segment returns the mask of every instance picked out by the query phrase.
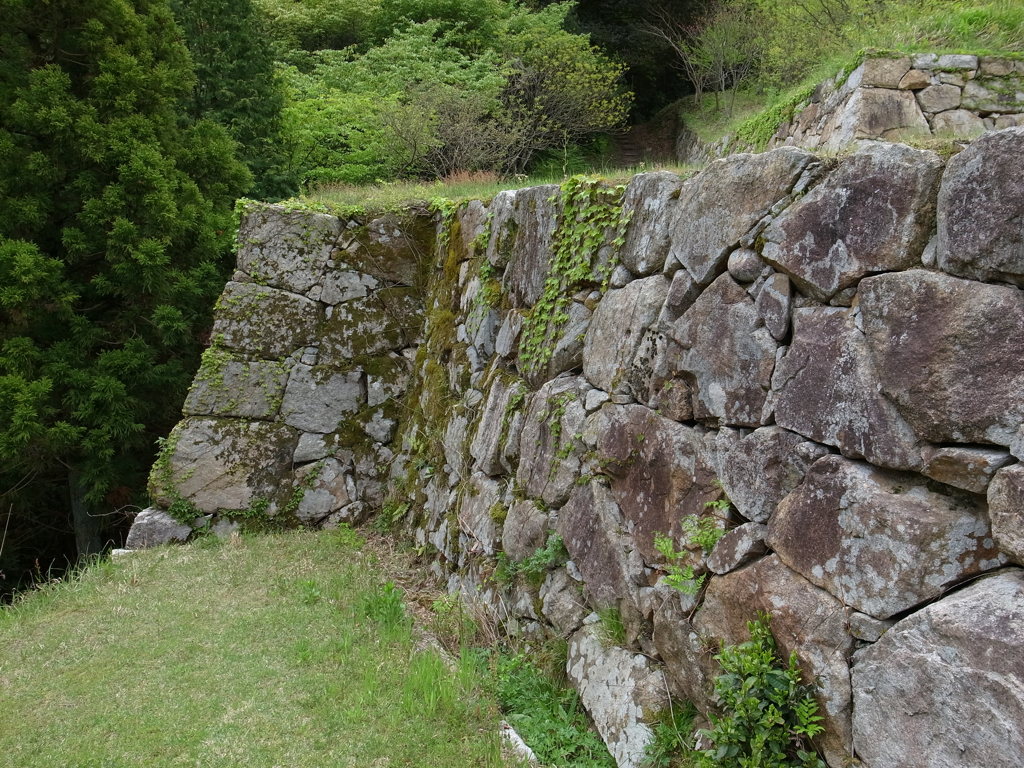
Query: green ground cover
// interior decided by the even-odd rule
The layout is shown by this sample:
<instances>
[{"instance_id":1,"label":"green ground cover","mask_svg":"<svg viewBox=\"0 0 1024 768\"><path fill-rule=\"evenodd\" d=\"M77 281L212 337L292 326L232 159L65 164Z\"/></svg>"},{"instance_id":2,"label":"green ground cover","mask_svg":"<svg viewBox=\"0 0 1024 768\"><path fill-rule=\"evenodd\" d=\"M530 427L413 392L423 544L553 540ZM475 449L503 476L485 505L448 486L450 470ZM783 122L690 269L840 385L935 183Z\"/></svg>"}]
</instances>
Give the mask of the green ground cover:
<instances>
[{"instance_id":1,"label":"green ground cover","mask_svg":"<svg viewBox=\"0 0 1024 768\"><path fill-rule=\"evenodd\" d=\"M67 582L33 592L0 613L0 764L28 768L100 768L182 766L308 767L502 766L497 730L498 708L490 693L486 667L467 656L450 672L437 652L417 642L397 588L387 580L385 564L350 531L236 538L224 544L213 538L194 545L138 552L116 562L100 562Z\"/></svg>"}]
</instances>

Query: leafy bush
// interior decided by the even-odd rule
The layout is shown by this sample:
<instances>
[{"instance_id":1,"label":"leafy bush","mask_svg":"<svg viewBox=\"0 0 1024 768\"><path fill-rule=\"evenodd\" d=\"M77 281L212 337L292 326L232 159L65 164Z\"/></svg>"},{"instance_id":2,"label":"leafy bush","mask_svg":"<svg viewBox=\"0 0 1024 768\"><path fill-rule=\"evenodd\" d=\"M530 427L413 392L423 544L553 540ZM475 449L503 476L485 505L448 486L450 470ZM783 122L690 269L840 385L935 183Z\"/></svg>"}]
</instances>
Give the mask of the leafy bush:
<instances>
[{"instance_id":1,"label":"leafy bush","mask_svg":"<svg viewBox=\"0 0 1024 768\"><path fill-rule=\"evenodd\" d=\"M715 657L724 671L715 679L715 692L722 715L710 715L712 728L700 731L714 746L697 754L697 767L702 768L826 768L810 745L810 739L823 731L817 705L808 685L803 686L795 652L784 667L780 662L766 616L762 616L747 625L752 639L744 643L723 648Z\"/></svg>"}]
</instances>

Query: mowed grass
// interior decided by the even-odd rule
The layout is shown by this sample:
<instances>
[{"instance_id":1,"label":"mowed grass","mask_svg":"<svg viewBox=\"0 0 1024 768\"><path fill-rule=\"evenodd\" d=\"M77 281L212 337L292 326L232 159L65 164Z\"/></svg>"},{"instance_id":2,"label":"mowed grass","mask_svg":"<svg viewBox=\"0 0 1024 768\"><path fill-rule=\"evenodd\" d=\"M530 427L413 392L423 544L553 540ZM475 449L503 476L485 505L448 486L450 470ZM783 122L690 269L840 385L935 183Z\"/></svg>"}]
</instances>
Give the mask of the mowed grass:
<instances>
[{"instance_id":1,"label":"mowed grass","mask_svg":"<svg viewBox=\"0 0 1024 768\"><path fill-rule=\"evenodd\" d=\"M482 691L483 677L466 661L450 671L434 650L418 650L397 589L388 584L379 561L350 530L330 533L300 532L138 552L115 562L98 563L67 583L43 589L0 612L0 765L22 768L156 768L160 766L330 767L361 768L501 766L496 704Z\"/></svg>"}]
</instances>

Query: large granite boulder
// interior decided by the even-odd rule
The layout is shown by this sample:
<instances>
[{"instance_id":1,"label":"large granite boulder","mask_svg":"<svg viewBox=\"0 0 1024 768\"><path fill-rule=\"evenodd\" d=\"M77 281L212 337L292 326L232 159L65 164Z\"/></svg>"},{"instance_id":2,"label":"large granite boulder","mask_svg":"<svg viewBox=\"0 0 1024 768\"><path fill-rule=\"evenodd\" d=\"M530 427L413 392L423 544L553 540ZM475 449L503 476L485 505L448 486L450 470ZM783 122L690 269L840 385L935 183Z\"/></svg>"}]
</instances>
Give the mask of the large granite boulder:
<instances>
[{"instance_id":1,"label":"large granite boulder","mask_svg":"<svg viewBox=\"0 0 1024 768\"><path fill-rule=\"evenodd\" d=\"M914 470L921 466L921 446L918 437L896 407L880 392L881 386L873 365L867 339L858 326L859 319L855 310L821 307L794 310L793 342L776 368L772 385L775 402L775 419L778 425L817 441L837 447L846 457L866 459L875 465Z\"/></svg>"},{"instance_id":2,"label":"large granite boulder","mask_svg":"<svg viewBox=\"0 0 1024 768\"><path fill-rule=\"evenodd\" d=\"M908 268L918 263L934 220L934 194L943 165L937 154L900 145L872 143L860 149L841 163L838 169L775 219L764 233L763 257L777 268L787 273L805 294L825 302L838 292L855 285L864 275Z\"/></svg>"},{"instance_id":3,"label":"large granite boulder","mask_svg":"<svg viewBox=\"0 0 1024 768\"><path fill-rule=\"evenodd\" d=\"M750 639L747 624L763 613L770 614L770 626L783 660L796 651L804 682L814 684L825 730L818 742L830 766L837 768L849 765L853 754L851 721L852 701L848 662L855 642L848 632L842 603L785 566L778 557L771 555L748 566L711 580L705 594L705 601L693 620L693 628L706 643L736 644Z\"/></svg>"},{"instance_id":4,"label":"large granite boulder","mask_svg":"<svg viewBox=\"0 0 1024 768\"><path fill-rule=\"evenodd\" d=\"M423 314L422 297L416 289L398 286L377 290L360 299L355 299L327 308L323 325L320 332L320 362L339 366L347 364L356 356L377 355L408 346L420 335Z\"/></svg>"},{"instance_id":5,"label":"large granite boulder","mask_svg":"<svg viewBox=\"0 0 1024 768\"><path fill-rule=\"evenodd\" d=\"M297 294L251 283L228 282L218 301L211 337L218 346L267 359L280 360L301 348L316 344L323 311L320 304Z\"/></svg>"},{"instance_id":6,"label":"large granite boulder","mask_svg":"<svg viewBox=\"0 0 1024 768\"><path fill-rule=\"evenodd\" d=\"M627 185L622 204L622 212L629 217L629 222L619 254L619 260L632 274L642 277L662 270L669 251L670 243L670 224L683 182L677 175L666 171L636 174Z\"/></svg>"},{"instance_id":7,"label":"large granite boulder","mask_svg":"<svg viewBox=\"0 0 1024 768\"><path fill-rule=\"evenodd\" d=\"M167 508L183 498L202 513L227 513L246 509L258 502L267 502L266 513L271 514L279 510L276 503L281 477L288 475L299 432L283 424L192 417L182 420L172 431L150 475L150 495L159 506Z\"/></svg>"},{"instance_id":8,"label":"large granite boulder","mask_svg":"<svg viewBox=\"0 0 1024 768\"><path fill-rule=\"evenodd\" d=\"M644 575L643 562L632 540L624 531L625 521L611 491L599 482L593 481L576 488L559 514L556 527L563 540L571 559L581 573L590 602L597 608L617 607L621 599L637 605L640 582Z\"/></svg>"},{"instance_id":9,"label":"large granite boulder","mask_svg":"<svg viewBox=\"0 0 1024 768\"><path fill-rule=\"evenodd\" d=\"M607 392L625 391L627 387L627 374L646 330L658 317L669 290L670 282L660 274L640 280L635 280L623 288L609 291L597 306L587 332L583 352L583 369L585 377L594 386Z\"/></svg>"},{"instance_id":10,"label":"large granite boulder","mask_svg":"<svg viewBox=\"0 0 1024 768\"><path fill-rule=\"evenodd\" d=\"M281 418L284 423L307 432L318 433L332 433L340 427L344 419L362 408L367 402L362 370L342 372L328 366L311 366L299 364L292 369L281 405Z\"/></svg>"},{"instance_id":11,"label":"large granite boulder","mask_svg":"<svg viewBox=\"0 0 1024 768\"><path fill-rule=\"evenodd\" d=\"M759 428L740 439L729 447L721 463L719 481L728 498L742 516L749 520L762 523L769 519L779 502L802 481L810 465L828 450L807 440L802 436L776 426Z\"/></svg>"},{"instance_id":12,"label":"large granite boulder","mask_svg":"<svg viewBox=\"0 0 1024 768\"><path fill-rule=\"evenodd\" d=\"M854 698L854 747L863 764L872 768L917 768L925 764L932 768L1018 768L1024 760L1024 689L1019 681L1024 680L1024 571L1008 570L978 581L897 623L876 642L858 653L852 671Z\"/></svg>"},{"instance_id":13,"label":"large granite boulder","mask_svg":"<svg viewBox=\"0 0 1024 768\"><path fill-rule=\"evenodd\" d=\"M545 281L552 261L552 243L559 215L561 190L558 185L546 185L517 190L514 194L510 215L500 217L496 214L493 221L488 256L495 264L508 262L502 280L502 287L514 307L532 307L542 295Z\"/></svg>"},{"instance_id":14,"label":"large granite boulder","mask_svg":"<svg viewBox=\"0 0 1024 768\"><path fill-rule=\"evenodd\" d=\"M125 549L132 550L149 548L175 542L185 542L193 531L192 526L180 523L164 511L152 506L141 511L134 519L125 542Z\"/></svg>"},{"instance_id":15,"label":"large granite boulder","mask_svg":"<svg viewBox=\"0 0 1024 768\"><path fill-rule=\"evenodd\" d=\"M819 459L809 470L803 484L783 500L769 522L769 545L788 566L857 610L883 620L937 597L956 584L1004 563L994 544L985 505L975 496L931 486L916 474L887 471L832 455Z\"/></svg>"},{"instance_id":16,"label":"large granite boulder","mask_svg":"<svg viewBox=\"0 0 1024 768\"><path fill-rule=\"evenodd\" d=\"M671 327L666 334L683 349L677 367L691 376L695 385L693 395L693 417L726 425L761 426L763 410L775 365L778 344L764 325L750 296L730 275L722 274Z\"/></svg>"},{"instance_id":17,"label":"large granite boulder","mask_svg":"<svg viewBox=\"0 0 1024 768\"><path fill-rule=\"evenodd\" d=\"M659 666L647 657L618 647L605 647L596 624L588 624L570 638L566 670L569 680L579 692L581 700L619 768L640 768L647 764L646 748L655 738L649 722L652 716L668 708L669 704Z\"/></svg>"},{"instance_id":18,"label":"large granite boulder","mask_svg":"<svg viewBox=\"0 0 1024 768\"><path fill-rule=\"evenodd\" d=\"M994 443L1011 446L1024 418L1024 292L1012 287L988 285L921 270L912 270L868 278L861 283L861 308L864 330L882 391L894 403L919 437L935 442Z\"/></svg>"},{"instance_id":19,"label":"large granite boulder","mask_svg":"<svg viewBox=\"0 0 1024 768\"><path fill-rule=\"evenodd\" d=\"M248 207L241 219L237 239L239 246L237 266L258 282L298 294L307 294L313 287L318 285L335 249L344 245L345 233L344 224L335 216L304 211L290 211L280 206L257 205Z\"/></svg>"},{"instance_id":20,"label":"large granite boulder","mask_svg":"<svg viewBox=\"0 0 1024 768\"><path fill-rule=\"evenodd\" d=\"M744 235L767 215L775 205L787 197L803 172L814 160L814 155L794 148L783 148L760 154L739 154L714 162L700 173L684 182L680 190L675 217L671 225L671 243L666 270L673 265L684 267L699 285L709 285L724 268L727 257Z\"/></svg>"},{"instance_id":21,"label":"large granite boulder","mask_svg":"<svg viewBox=\"0 0 1024 768\"><path fill-rule=\"evenodd\" d=\"M944 173L938 199L938 235L937 262L940 268L949 273L979 280L1002 281L1024 286L1024 178L1020 172L1019 158L1024 154L1024 127L1016 127L983 136L950 160Z\"/></svg>"},{"instance_id":22,"label":"large granite boulder","mask_svg":"<svg viewBox=\"0 0 1024 768\"><path fill-rule=\"evenodd\" d=\"M823 149L838 150L846 147L860 139L879 139L890 141L929 135L929 126L912 92L908 90L901 91L884 88L857 88L843 106L838 107L822 128L820 145Z\"/></svg>"},{"instance_id":23,"label":"large granite boulder","mask_svg":"<svg viewBox=\"0 0 1024 768\"><path fill-rule=\"evenodd\" d=\"M257 419L268 419L277 416L291 368L290 361L248 360L236 357L226 350L212 347L204 352L202 364L193 381L182 409L184 415L218 416Z\"/></svg>"},{"instance_id":24,"label":"large granite boulder","mask_svg":"<svg viewBox=\"0 0 1024 768\"><path fill-rule=\"evenodd\" d=\"M706 503L718 498L719 490L705 456L703 435L693 427L681 425L639 405L605 406L602 415L606 419L599 435L596 450L597 463L610 478L610 490L625 518L634 544L648 563L662 562L664 558L654 548L655 537L660 534L679 540L682 518L704 515Z\"/></svg>"},{"instance_id":25,"label":"large granite boulder","mask_svg":"<svg viewBox=\"0 0 1024 768\"><path fill-rule=\"evenodd\" d=\"M539 499L550 506L557 507L564 503L573 487L579 474L582 453L581 432L586 413L583 403L583 380L578 377L565 377L549 381L531 398L520 437L520 460L516 476L517 483L528 497Z\"/></svg>"}]
</instances>

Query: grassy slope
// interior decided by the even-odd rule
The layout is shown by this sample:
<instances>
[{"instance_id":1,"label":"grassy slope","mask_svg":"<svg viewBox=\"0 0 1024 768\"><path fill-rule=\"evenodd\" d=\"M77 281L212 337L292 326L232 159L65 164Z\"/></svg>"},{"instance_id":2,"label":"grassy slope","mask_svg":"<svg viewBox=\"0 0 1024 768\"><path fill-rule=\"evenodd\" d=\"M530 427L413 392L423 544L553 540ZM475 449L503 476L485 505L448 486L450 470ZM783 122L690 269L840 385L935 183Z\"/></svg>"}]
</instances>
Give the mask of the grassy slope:
<instances>
[{"instance_id":1,"label":"grassy slope","mask_svg":"<svg viewBox=\"0 0 1024 768\"><path fill-rule=\"evenodd\" d=\"M475 689L479 679L467 672L449 676L434 651L416 652L406 621L396 620L373 555L358 551L351 533L317 534L304 532L135 553L122 561L97 565L72 582L43 590L0 614L0 765L29 767L226 766L301 768L305 766L500 766L495 727L498 717L494 703Z\"/></svg>"}]
</instances>

